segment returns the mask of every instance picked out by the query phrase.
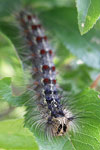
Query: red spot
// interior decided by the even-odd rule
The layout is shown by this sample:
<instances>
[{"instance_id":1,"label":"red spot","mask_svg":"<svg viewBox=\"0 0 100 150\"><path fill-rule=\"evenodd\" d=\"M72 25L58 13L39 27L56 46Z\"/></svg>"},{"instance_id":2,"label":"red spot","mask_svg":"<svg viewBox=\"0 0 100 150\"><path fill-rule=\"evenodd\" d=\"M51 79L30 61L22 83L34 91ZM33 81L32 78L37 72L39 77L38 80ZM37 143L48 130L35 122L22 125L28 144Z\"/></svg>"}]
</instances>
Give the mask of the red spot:
<instances>
[{"instance_id":1,"label":"red spot","mask_svg":"<svg viewBox=\"0 0 100 150\"><path fill-rule=\"evenodd\" d=\"M41 24L38 24L37 27L40 28L41 28Z\"/></svg>"},{"instance_id":2,"label":"red spot","mask_svg":"<svg viewBox=\"0 0 100 150\"><path fill-rule=\"evenodd\" d=\"M47 39L47 36L41 37L37 36L39 37L36 38L37 42L42 42L43 38L46 42Z\"/></svg>"},{"instance_id":3,"label":"red spot","mask_svg":"<svg viewBox=\"0 0 100 150\"><path fill-rule=\"evenodd\" d=\"M46 52L43 48L40 52L41 55L44 55Z\"/></svg>"},{"instance_id":4,"label":"red spot","mask_svg":"<svg viewBox=\"0 0 100 150\"><path fill-rule=\"evenodd\" d=\"M32 25L32 29L35 30L37 29L37 25Z\"/></svg>"},{"instance_id":5,"label":"red spot","mask_svg":"<svg viewBox=\"0 0 100 150\"><path fill-rule=\"evenodd\" d=\"M52 50L49 50L49 54L52 55Z\"/></svg>"},{"instance_id":6,"label":"red spot","mask_svg":"<svg viewBox=\"0 0 100 150\"><path fill-rule=\"evenodd\" d=\"M55 71L55 66L53 66L51 67L52 71Z\"/></svg>"},{"instance_id":7,"label":"red spot","mask_svg":"<svg viewBox=\"0 0 100 150\"><path fill-rule=\"evenodd\" d=\"M47 40L47 36L44 36L43 38L46 42Z\"/></svg>"},{"instance_id":8,"label":"red spot","mask_svg":"<svg viewBox=\"0 0 100 150\"><path fill-rule=\"evenodd\" d=\"M33 18L31 17L33 16L29 15L27 16L28 20L31 20Z\"/></svg>"},{"instance_id":9,"label":"red spot","mask_svg":"<svg viewBox=\"0 0 100 150\"><path fill-rule=\"evenodd\" d=\"M50 83L50 79L46 78L43 80L44 84L49 84Z\"/></svg>"},{"instance_id":10,"label":"red spot","mask_svg":"<svg viewBox=\"0 0 100 150\"><path fill-rule=\"evenodd\" d=\"M55 79L51 81L53 82L51 83L56 84L56 80Z\"/></svg>"},{"instance_id":11,"label":"red spot","mask_svg":"<svg viewBox=\"0 0 100 150\"><path fill-rule=\"evenodd\" d=\"M32 25L32 29L35 30L38 28L41 28L41 25L39 24L37 25Z\"/></svg>"},{"instance_id":12,"label":"red spot","mask_svg":"<svg viewBox=\"0 0 100 150\"><path fill-rule=\"evenodd\" d=\"M42 37L39 37L39 35L36 39L37 42L42 42Z\"/></svg>"},{"instance_id":13,"label":"red spot","mask_svg":"<svg viewBox=\"0 0 100 150\"><path fill-rule=\"evenodd\" d=\"M49 68L49 66L47 65L43 65L42 69L44 70L48 70Z\"/></svg>"}]
</instances>

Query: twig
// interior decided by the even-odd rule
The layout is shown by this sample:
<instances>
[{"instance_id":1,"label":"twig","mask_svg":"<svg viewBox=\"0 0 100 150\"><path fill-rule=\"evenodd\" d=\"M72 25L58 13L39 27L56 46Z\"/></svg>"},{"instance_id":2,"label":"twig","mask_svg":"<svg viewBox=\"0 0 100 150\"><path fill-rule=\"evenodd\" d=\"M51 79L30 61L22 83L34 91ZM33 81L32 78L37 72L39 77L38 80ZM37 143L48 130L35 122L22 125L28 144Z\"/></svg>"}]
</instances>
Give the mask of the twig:
<instances>
[{"instance_id":1,"label":"twig","mask_svg":"<svg viewBox=\"0 0 100 150\"><path fill-rule=\"evenodd\" d=\"M100 75L98 75L98 76L95 81L94 81L90 87L91 88L96 88L100 79Z\"/></svg>"}]
</instances>

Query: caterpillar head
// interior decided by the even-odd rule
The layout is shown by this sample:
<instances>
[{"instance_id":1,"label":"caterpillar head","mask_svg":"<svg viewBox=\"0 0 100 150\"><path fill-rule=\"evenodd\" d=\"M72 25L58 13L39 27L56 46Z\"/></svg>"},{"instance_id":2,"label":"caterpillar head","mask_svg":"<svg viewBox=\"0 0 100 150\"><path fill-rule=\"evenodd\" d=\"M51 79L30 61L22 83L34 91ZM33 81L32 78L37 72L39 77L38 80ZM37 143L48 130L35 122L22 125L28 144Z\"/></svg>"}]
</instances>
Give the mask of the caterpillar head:
<instances>
[{"instance_id":1,"label":"caterpillar head","mask_svg":"<svg viewBox=\"0 0 100 150\"><path fill-rule=\"evenodd\" d=\"M60 136L65 135L68 129L69 125L69 121L65 116L63 117L53 118L52 121L53 122L52 125L52 134L55 136Z\"/></svg>"},{"instance_id":2,"label":"caterpillar head","mask_svg":"<svg viewBox=\"0 0 100 150\"><path fill-rule=\"evenodd\" d=\"M50 130L53 136L60 136L65 135L68 131L71 125L73 119L74 119L72 115L69 111L64 110L64 114L66 114L64 116L60 116L56 118L54 117L52 118L52 122L50 126Z\"/></svg>"}]
</instances>

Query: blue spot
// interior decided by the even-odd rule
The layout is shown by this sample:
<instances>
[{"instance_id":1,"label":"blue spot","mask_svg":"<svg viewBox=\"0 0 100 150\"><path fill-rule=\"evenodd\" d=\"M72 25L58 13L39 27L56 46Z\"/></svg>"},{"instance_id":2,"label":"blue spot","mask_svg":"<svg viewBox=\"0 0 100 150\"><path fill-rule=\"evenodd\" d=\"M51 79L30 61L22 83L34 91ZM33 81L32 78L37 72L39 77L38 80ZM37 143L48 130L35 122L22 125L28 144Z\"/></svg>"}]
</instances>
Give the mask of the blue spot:
<instances>
[{"instance_id":1,"label":"blue spot","mask_svg":"<svg viewBox=\"0 0 100 150\"><path fill-rule=\"evenodd\" d=\"M52 117L53 115L56 119L59 115L56 111L52 111L51 114Z\"/></svg>"},{"instance_id":2,"label":"blue spot","mask_svg":"<svg viewBox=\"0 0 100 150\"><path fill-rule=\"evenodd\" d=\"M48 109L52 110L52 108L50 104L48 105Z\"/></svg>"},{"instance_id":3,"label":"blue spot","mask_svg":"<svg viewBox=\"0 0 100 150\"><path fill-rule=\"evenodd\" d=\"M46 94L52 94L52 91L47 89L43 92Z\"/></svg>"},{"instance_id":4,"label":"blue spot","mask_svg":"<svg viewBox=\"0 0 100 150\"><path fill-rule=\"evenodd\" d=\"M48 102L50 102L54 99L52 97L48 97L47 95L46 100Z\"/></svg>"},{"instance_id":5,"label":"blue spot","mask_svg":"<svg viewBox=\"0 0 100 150\"><path fill-rule=\"evenodd\" d=\"M59 110L59 114L63 116L64 116L64 114L63 110Z\"/></svg>"},{"instance_id":6,"label":"blue spot","mask_svg":"<svg viewBox=\"0 0 100 150\"><path fill-rule=\"evenodd\" d=\"M60 98L56 98L56 100L55 98L56 102L60 103Z\"/></svg>"},{"instance_id":7,"label":"blue spot","mask_svg":"<svg viewBox=\"0 0 100 150\"><path fill-rule=\"evenodd\" d=\"M57 93L58 95L58 91L55 90L55 91L52 92L56 95Z\"/></svg>"}]
</instances>

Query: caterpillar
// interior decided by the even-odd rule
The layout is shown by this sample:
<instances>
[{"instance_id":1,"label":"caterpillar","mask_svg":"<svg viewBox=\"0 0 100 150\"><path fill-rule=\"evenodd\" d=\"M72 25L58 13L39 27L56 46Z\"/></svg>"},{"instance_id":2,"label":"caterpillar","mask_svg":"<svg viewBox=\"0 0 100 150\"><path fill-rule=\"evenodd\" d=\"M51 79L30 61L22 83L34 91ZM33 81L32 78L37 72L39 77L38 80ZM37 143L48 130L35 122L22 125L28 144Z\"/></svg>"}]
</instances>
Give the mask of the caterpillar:
<instances>
[{"instance_id":1,"label":"caterpillar","mask_svg":"<svg viewBox=\"0 0 100 150\"><path fill-rule=\"evenodd\" d=\"M26 122L28 122L33 127L34 125L43 127L43 128L47 135L57 136L61 136L66 135L66 134L70 129L74 128L74 124L73 122L75 118L75 116L63 102L59 87L57 83L56 82L56 70L55 66L53 62L53 52L51 48L51 46L45 33L44 29L41 24L37 16L33 14L32 15L29 11L23 10L22 11L21 10L17 16L17 18L18 22L21 29L21 33L23 36L25 45L27 45L27 53L29 54L31 65L32 63L32 77L34 81L34 85L33 92L36 96L34 100L33 96L30 101L29 101L27 105L26 118Z\"/></svg>"}]
</instances>

